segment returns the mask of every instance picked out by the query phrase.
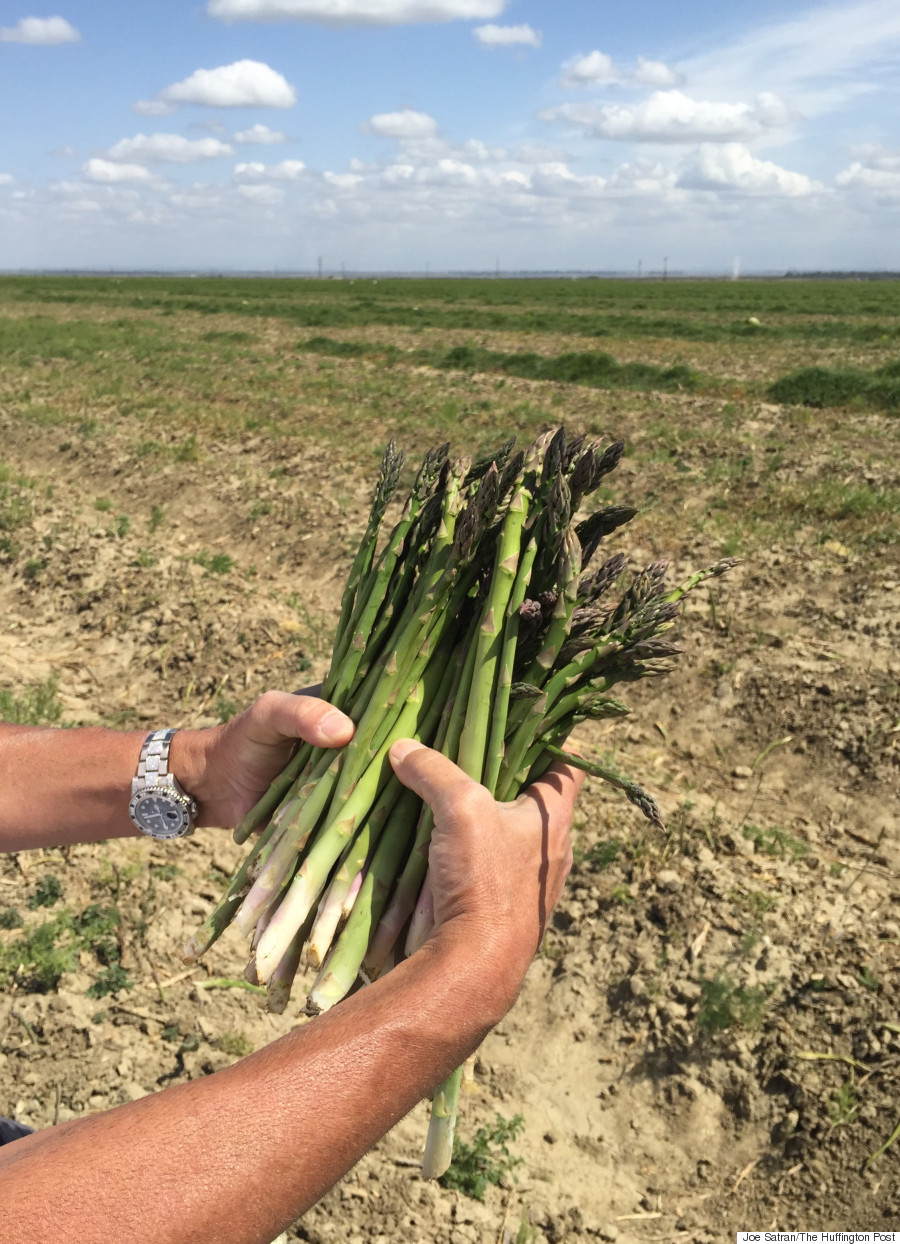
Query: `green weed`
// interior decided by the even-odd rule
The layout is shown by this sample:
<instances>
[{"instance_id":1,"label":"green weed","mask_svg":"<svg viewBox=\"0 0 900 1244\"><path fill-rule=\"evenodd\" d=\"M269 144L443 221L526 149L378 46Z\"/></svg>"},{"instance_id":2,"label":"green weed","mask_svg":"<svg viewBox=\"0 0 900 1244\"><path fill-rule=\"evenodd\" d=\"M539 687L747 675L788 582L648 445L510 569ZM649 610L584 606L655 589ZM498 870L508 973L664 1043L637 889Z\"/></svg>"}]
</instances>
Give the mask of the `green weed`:
<instances>
[{"instance_id":1,"label":"green weed","mask_svg":"<svg viewBox=\"0 0 900 1244\"><path fill-rule=\"evenodd\" d=\"M871 992L879 992L881 989L881 984L877 977L873 974L867 965L864 964L857 975L858 982L867 990Z\"/></svg>"},{"instance_id":2,"label":"green weed","mask_svg":"<svg viewBox=\"0 0 900 1244\"><path fill-rule=\"evenodd\" d=\"M192 433L184 442L173 449L173 459L177 462L184 463L195 462L199 460L200 454L197 445L196 435Z\"/></svg>"},{"instance_id":3,"label":"green weed","mask_svg":"<svg viewBox=\"0 0 900 1244\"><path fill-rule=\"evenodd\" d=\"M212 554L205 550L202 550L190 558L194 563L198 564L209 573L220 574L230 573L235 564L235 560L229 555L220 553Z\"/></svg>"},{"instance_id":4,"label":"green weed","mask_svg":"<svg viewBox=\"0 0 900 1244\"><path fill-rule=\"evenodd\" d=\"M244 1057L253 1051L254 1045L245 1035L232 1030L222 1033L218 1040L219 1048L232 1057L239 1058Z\"/></svg>"},{"instance_id":5,"label":"green weed","mask_svg":"<svg viewBox=\"0 0 900 1244\"><path fill-rule=\"evenodd\" d=\"M749 913L759 920L766 915L778 907L778 896L761 891L748 891L744 897L742 904Z\"/></svg>"},{"instance_id":6,"label":"green weed","mask_svg":"<svg viewBox=\"0 0 900 1244\"><path fill-rule=\"evenodd\" d=\"M33 504L30 494L34 487L35 481L18 473L8 465L0 462L0 555L15 556L18 552L19 546L13 535L19 528L30 522L33 514Z\"/></svg>"},{"instance_id":7,"label":"green weed","mask_svg":"<svg viewBox=\"0 0 900 1244\"><path fill-rule=\"evenodd\" d=\"M0 948L0 987L7 986L14 978L20 987L44 992L55 988L63 974L76 969L80 952L89 950L107 971L100 974L97 984L107 992L113 989L130 987L130 983L115 984L128 979L120 972L111 972L118 965L119 950L116 932L121 921L117 908L91 904L78 914L64 910L39 924L24 929L19 936Z\"/></svg>"},{"instance_id":8,"label":"green weed","mask_svg":"<svg viewBox=\"0 0 900 1244\"><path fill-rule=\"evenodd\" d=\"M183 875L182 870L176 865L172 863L167 863L163 864L151 864L149 869L151 877L157 880L169 881Z\"/></svg>"},{"instance_id":9,"label":"green weed","mask_svg":"<svg viewBox=\"0 0 900 1244\"><path fill-rule=\"evenodd\" d=\"M852 1071L850 1076L842 1085L840 1089L830 1095L832 1106L829 1112L833 1129L850 1123L856 1120L859 1108L857 1088Z\"/></svg>"},{"instance_id":10,"label":"green weed","mask_svg":"<svg viewBox=\"0 0 900 1244\"><path fill-rule=\"evenodd\" d=\"M511 1154L509 1146L520 1134L524 1126L524 1119L518 1114L507 1120L497 1113L493 1126L478 1128L471 1146L454 1136L452 1163L440 1180L444 1187L457 1190L473 1199L482 1200L489 1185L498 1185L508 1176L515 1178L513 1172L524 1160Z\"/></svg>"},{"instance_id":11,"label":"green weed","mask_svg":"<svg viewBox=\"0 0 900 1244\"><path fill-rule=\"evenodd\" d=\"M709 1036L739 1023L750 1029L756 1029L761 1023L768 994L762 986L744 988L739 986L728 973L720 969L711 979L701 974L700 979L701 998L696 1013L696 1025Z\"/></svg>"},{"instance_id":12,"label":"green weed","mask_svg":"<svg viewBox=\"0 0 900 1244\"><path fill-rule=\"evenodd\" d=\"M35 910L41 907L51 907L62 897L63 889L61 881L54 874L45 874L37 883L34 893L28 903L29 910Z\"/></svg>"},{"instance_id":13,"label":"green weed","mask_svg":"<svg viewBox=\"0 0 900 1244\"><path fill-rule=\"evenodd\" d=\"M95 998L101 998L124 989L129 991L134 988L134 983L128 975L127 971L118 964L114 963L100 972L96 980L86 991L88 996Z\"/></svg>"},{"instance_id":14,"label":"green weed","mask_svg":"<svg viewBox=\"0 0 900 1244\"><path fill-rule=\"evenodd\" d=\"M754 843L757 850L772 856L788 856L793 861L808 855L810 849L808 844L792 835L779 826L765 828L750 824L743 827L743 836Z\"/></svg>"},{"instance_id":15,"label":"green weed","mask_svg":"<svg viewBox=\"0 0 900 1244\"><path fill-rule=\"evenodd\" d=\"M633 896L627 885L623 884L617 884L610 892L610 899L619 906L627 906L635 901Z\"/></svg>"},{"instance_id":16,"label":"green weed","mask_svg":"<svg viewBox=\"0 0 900 1244\"><path fill-rule=\"evenodd\" d=\"M50 725L59 724L63 711L63 707L57 696L58 683L55 677L51 676L42 682L26 688L17 697L12 690L0 688L0 719L10 723L32 725Z\"/></svg>"},{"instance_id":17,"label":"green weed","mask_svg":"<svg viewBox=\"0 0 900 1244\"><path fill-rule=\"evenodd\" d=\"M602 842L598 842L585 851L580 853L579 863L583 863L594 871L601 872L609 868L618 857L622 849L622 842L617 839L611 839Z\"/></svg>"},{"instance_id":18,"label":"green weed","mask_svg":"<svg viewBox=\"0 0 900 1244\"><path fill-rule=\"evenodd\" d=\"M221 694L216 698L216 714L220 722L224 723L228 721L239 712L243 707L240 701Z\"/></svg>"}]
</instances>

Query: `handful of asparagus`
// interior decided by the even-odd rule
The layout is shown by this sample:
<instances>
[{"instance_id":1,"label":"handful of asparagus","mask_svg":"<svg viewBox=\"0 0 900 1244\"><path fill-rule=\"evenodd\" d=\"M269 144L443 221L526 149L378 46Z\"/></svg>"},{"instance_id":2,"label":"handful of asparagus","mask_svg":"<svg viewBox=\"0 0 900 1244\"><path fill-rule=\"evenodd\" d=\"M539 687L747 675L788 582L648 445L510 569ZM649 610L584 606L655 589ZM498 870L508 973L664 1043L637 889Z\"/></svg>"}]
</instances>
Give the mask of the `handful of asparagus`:
<instances>
[{"instance_id":1,"label":"handful of asparagus","mask_svg":"<svg viewBox=\"0 0 900 1244\"><path fill-rule=\"evenodd\" d=\"M432 812L394 777L387 754L394 739L410 736L441 751L501 800L512 799L560 756L617 786L648 818L662 824L656 804L637 784L563 750L570 731L586 719L620 717L630 710L609 692L618 683L665 673L680 650L665 638L684 595L705 578L722 573L732 563L720 562L672 590L663 586L666 563L654 563L623 584L626 559L619 553L587 573L601 541L637 512L615 504L575 521L582 502L618 464L624 448L620 441L604 447L558 429L517 453L511 441L483 460L450 459L447 444L426 455L398 522L386 532L384 514L397 488L403 457L391 442L384 454L367 527L348 578L330 668L321 695L356 721L354 740L339 752L304 746L234 832L239 843L263 827L220 902L186 947L189 959L203 954L232 919L252 943L247 979L266 985L270 1010L283 1011L302 955L319 971L305 1006L312 1015L333 1006L360 982L370 982L420 946L431 933L433 909L427 871ZM426 1176L438 1176L450 1162L460 1072L436 1092L423 1166Z\"/></svg>"}]
</instances>

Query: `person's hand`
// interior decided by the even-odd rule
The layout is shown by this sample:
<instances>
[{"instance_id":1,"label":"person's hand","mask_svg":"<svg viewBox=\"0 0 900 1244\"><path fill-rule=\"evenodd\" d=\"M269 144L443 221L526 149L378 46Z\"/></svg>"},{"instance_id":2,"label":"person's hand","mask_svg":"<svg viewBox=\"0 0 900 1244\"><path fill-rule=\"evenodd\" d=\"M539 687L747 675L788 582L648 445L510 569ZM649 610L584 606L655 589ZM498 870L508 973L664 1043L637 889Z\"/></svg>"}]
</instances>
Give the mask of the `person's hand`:
<instances>
[{"instance_id":1,"label":"person's hand","mask_svg":"<svg viewBox=\"0 0 900 1244\"><path fill-rule=\"evenodd\" d=\"M490 963L494 985L512 1002L542 937L550 915L557 902L572 863L570 830L574 801L584 777L583 772L555 762L540 780L525 790L514 803L500 803L444 756L411 740L400 740L391 747L390 758L397 777L430 805L436 818L428 857L434 901L435 936L468 941L477 959Z\"/></svg>"},{"instance_id":2,"label":"person's hand","mask_svg":"<svg viewBox=\"0 0 900 1244\"><path fill-rule=\"evenodd\" d=\"M326 702L307 694L294 695L280 691L269 691L224 725L201 731L179 731L173 739L171 768L190 794L199 802L199 825L233 826L250 810L287 763L300 740L322 747L339 747L348 744L355 728L350 718Z\"/></svg>"}]
</instances>

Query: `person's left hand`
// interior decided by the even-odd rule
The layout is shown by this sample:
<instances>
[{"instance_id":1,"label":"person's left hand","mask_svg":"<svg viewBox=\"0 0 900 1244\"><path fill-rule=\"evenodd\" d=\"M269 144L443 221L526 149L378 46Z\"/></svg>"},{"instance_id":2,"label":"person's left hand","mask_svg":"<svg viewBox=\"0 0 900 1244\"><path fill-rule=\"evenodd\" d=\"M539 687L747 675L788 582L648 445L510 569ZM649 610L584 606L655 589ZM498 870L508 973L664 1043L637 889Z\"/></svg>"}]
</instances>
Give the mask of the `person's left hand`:
<instances>
[{"instance_id":1,"label":"person's left hand","mask_svg":"<svg viewBox=\"0 0 900 1244\"><path fill-rule=\"evenodd\" d=\"M226 724L206 730L178 732L173 739L171 769L199 804L198 824L232 827L251 809L288 762L300 739L320 747L346 746L355 731L352 720L336 708L310 694L295 695L270 690Z\"/></svg>"}]
</instances>

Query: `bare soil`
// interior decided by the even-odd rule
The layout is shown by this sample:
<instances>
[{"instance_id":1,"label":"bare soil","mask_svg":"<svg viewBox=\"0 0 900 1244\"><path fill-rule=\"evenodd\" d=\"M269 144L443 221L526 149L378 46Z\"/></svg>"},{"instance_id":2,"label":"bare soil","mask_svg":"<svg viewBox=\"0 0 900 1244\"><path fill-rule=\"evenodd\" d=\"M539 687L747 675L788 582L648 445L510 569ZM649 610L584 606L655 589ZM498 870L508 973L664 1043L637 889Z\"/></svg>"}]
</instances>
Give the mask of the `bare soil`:
<instances>
[{"instance_id":1,"label":"bare soil","mask_svg":"<svg viewBox=\"0 0 900 1244\"><path fill-rule=\"evenodd\" d=\"M657 795L669 825L668 837L651 830L614 791L589 780L576 819L576 863L570 884L516 1007L480 1050L465 1097L461 1132L520 1114L525 1126L512 1151L523 1162L480 1202L421 1180L416 1165L428 1114L423 1103L288 1234L299 1241L383 1244L401 1237L444 1244L575 1240L725 1242L739 1229L874 1229L900 1226L900 1141L873 1159L900 1123L900 906L897 802L900 772L900 668L896 546L865 559L834 540L823 545L785 541L757 551L714 589L690 601L681 632L686 655L678 673L629 695L636 713L623 727L583 735L583 745L609 752ZM271 686L293 688L322 676L344 573L364 519L369 482L357 465L335 473L332 447L309 438L275 441L253 432L203 444L200 460L165 461L137 470L127 432L114 424L89 439L23 421L0 409L2 458L36 481L28 543L0 563L0 686L15 691L54 675L67 723L209 726ZM122 959L135 987L97 1000L85 994L98 972L91 955L47 993L14 987L0 1001L0 1111L39 1127L101 1110L217 1069L300 1022L301 988L283 1017L267 1015L257 995L238 988L201 988L209 980L240 977L247 955L233 930L189 972L178 952L243 854L226 831L205 830L181 845L126 840L0 860L0 910L14 906L33 925L49 913L27 905L47 872L63 881L62 908L115 901L123 915ZM703 562L704 550L685 538L671 548L678 574ZM660 550L642 549L622 538L637 563ZM234 563L220 574L208 568L217 553ZM162 500L166 520L153 531L152 506Z\"/></svg>"}]
</instances>

